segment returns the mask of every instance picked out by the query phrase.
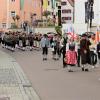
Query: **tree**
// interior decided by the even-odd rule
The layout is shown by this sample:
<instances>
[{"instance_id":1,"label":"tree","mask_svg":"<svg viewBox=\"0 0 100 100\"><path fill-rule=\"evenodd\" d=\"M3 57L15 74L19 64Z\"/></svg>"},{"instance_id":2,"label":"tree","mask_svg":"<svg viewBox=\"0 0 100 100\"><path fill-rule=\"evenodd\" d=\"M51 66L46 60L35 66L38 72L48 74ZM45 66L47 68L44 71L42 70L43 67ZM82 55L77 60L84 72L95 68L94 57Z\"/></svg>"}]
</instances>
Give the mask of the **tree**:
<instances>
[{"instance_id":1,"label":"tree","mask_svg":"<svg viewBox=\"0 0 100 100\"><path fill-rule=\"evenodd\" d=\"M16 19L17 21L21 18L20 17L19 15L16 15Z\"/></svg>"},{"instance_id":2,"label":"tree","mask_svg":"<svg viewBox=\"0 0 100 100\"><path fill-rule=\"evenodd\" d=\"M43 14L43 16L47 17L46 18L46 22L48 20L48 16L51 14L50 11L44 11Z\"/></svg>"},{"instance_id":3,"label":"tree","mask_svg":"<svg viewBox=\"0 0 100 100\"><path fill-rule=\"evenodd\" d=\"M44 14L42 15L46 17L46 20L51 13L49 12L51 11L45 11L42 13Z\"/></svg>"},{"instance_id":4,"label":"tree","mask_svg":"<svg viewBox=\"0 0 100 100\"><path fill-rule=\"evenodd\" d=\"M14 21L15 22L16 21L16 17L14 15L12 18Z\"/></svg>"},{"instance_id":5,"label":"tree","mask_svg":"<svg viewBox=\"0 0 100 100\"><path fill-rule=\"evenodd\" d=\"M55 29L57 33L57 34L62 35L62 27L60 26L56 26Z\"/></svg>"},{"instance_id":6,"label":"tree","mask_svg":"<svg viewBox=\"0 0 100 100\"><path fill-rule=\"evenodd\" d=\"M18 22L20 18L20 16L18 15L14 16L12 18L14 21L15 26L19 27L18 26Z\"/></svg>"},{"instance_id":7,"label":"tree","mask_svg":"<svg viewBox=\"0 0 100 100\"><path fill-rule=\"evenodd\" d=\"M18 21L20 20L20 16L18 15L16 15L17 25L18 27Z\"/></svg>"}]
</instances>

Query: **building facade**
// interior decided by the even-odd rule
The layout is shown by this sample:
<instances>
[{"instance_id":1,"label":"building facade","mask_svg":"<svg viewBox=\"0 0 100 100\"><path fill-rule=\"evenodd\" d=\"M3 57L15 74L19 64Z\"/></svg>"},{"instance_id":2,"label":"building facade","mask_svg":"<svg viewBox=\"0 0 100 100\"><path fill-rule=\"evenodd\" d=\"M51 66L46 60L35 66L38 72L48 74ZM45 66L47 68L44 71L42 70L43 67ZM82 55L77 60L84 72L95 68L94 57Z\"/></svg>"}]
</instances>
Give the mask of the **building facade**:
<instances>
[{"instance_id":1,"label":"building facade","mask_svg":"<svg viewBox=\"0 0 100 100\"><path fill-rule=\"evenodd\" d=\"M72 4L73 3L72 0L61 0L61 17L62 23L73 23L74 19L74 8Z\"/></svg>"},{"instance_id":2,"label":"building facade","mask_svg":"<svg viewBox=\"0 0 100 100\"><path fill-rule=\"evenodd\" d=\"M45 11L49 11L50 13L49 18L53 20L55 23L56 24L58 24L58 6L59 6L61 2L58 0L43 0L43 13ZM45 18L44 17L44 19L45 19Z\"/></svg>"},{"instance_id":3,"label":"building facade","mask_svg":"<svg viewBox=\"0 0 100 100\"><path fill-rule=\"evenodd\" d=\"M23 22L26 21L30 23L32 23L33 20L36 19L34 20L39 19L41 19L42 15L42 4L41 0L1 0L0 3L1 1L0 6L1 11L0 16L0 29L11 28L14 24L16 20L12 19L17 15L19 18L17 22L18 26L20 27Z\"/></svg>"}]
</instances>

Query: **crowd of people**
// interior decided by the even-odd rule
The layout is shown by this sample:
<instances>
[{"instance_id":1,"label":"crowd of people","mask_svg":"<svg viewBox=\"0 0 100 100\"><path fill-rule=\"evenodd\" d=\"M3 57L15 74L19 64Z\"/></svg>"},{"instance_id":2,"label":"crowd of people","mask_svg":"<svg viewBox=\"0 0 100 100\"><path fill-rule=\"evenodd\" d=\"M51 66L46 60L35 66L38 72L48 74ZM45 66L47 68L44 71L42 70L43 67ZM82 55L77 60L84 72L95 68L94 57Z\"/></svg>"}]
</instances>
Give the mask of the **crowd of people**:
<instances>
[{"instance_id":1,"label":"crowd of people","mask_svg":"<svg viewBox=\"0 0 100 100\"><path fill-rule=\"evenodd\" d=\"M98 43L96 43L95 38L95 34L87 35L89 34L77 35L76 39L72 38L74 37L69 38L66 33L63 37L62 37L56 34L57 35L55 35L49 40L47 35L45 34L41 40L41 45L43 49L42 48L43 52L43 60L47 60L48 50L49 46L51 48L52 54L52 58L55 60L59 60L62 54L63 58L63 68L66 68L67 67L69 72L73 72L73 67L76 66L81 67L82 69L82 71L89 71L89 67L94 68L98 61L100 65L100 42Z\"/></svg>"},{"instance_id":2,"label":"crowd of people","mask_svg":"<svg viewBox=\"0 0 100 100\"><path fill-rule=\"evenodd\" d=\"M46 61L48 57L48 48L50 48L50 50L52 53L52 59L56 61L57 61L62 58L63 62L63 68L67 68L69 72L73 72L73 67L76 66L81 68L83 72L84 71L89 71L89 65L91 68L95 68L95 64L96 65L98 61L100 65L100 42L98 43L95 42L95 34L88 35L87 33L81 35L77 35L77 37L76 38L70 37L66 34L62 36L58 34L53 35L52 37L48 37L48 35L46 34L43 35L39 33L37 34L35 33L34 35L31 31L29 34L27 34L24 32L12 32L8 31L10 32L6 32L1 35L0 41L2 45L2 47L9 49L13 51L15 51L16 48L21 49L24 51L25 51L27 46L28 46L30 51L34 50L32 49L37 47L42 49L43 61Z\"/></svg>"},{"instance_id":3,"label":"crowd of people","mask_svg":"<svg viewBox=\"0 0 100 100\"><path fill-rule=\"evenodd\" d=\"M31 34L33 33L31 32L28 34L24 32L14 32L8 31L10 32L1 33L1 37L0 35L1 39L0 38L2 46L2 47L6 48L10 50L15 51L16 48L23 49L21 50L25 51L27 46L29 46L31 51L33 48L34 47L40 48L40 43L42 36L40 33Z\"/></svg>"}]
</instances>

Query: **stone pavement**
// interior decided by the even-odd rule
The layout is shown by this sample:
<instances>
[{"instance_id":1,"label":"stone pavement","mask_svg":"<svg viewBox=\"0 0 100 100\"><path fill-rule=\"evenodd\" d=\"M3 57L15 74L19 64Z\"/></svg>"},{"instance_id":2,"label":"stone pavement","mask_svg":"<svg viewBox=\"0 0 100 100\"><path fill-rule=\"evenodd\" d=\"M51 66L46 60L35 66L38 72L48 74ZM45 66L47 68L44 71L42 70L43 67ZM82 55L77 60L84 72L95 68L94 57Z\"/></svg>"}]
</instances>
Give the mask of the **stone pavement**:
<instances>
[{"instance_id":1,"label":"stone pavement","mask_svg":"<svg viewBox=\"0 0 100 100\"><path fill-rule=\"evenodd\" d=\"M30 81L31 81L32 85L36 92L39 96L41 100L100 100L100 80L99 82L100 74L100 65L98 65L98 67L89 71L90 72L82 72L80 68L77 68L77 71L73 72L74 73L69 73L66 68L64 70L62 64L62 59L61 59L58 61L56 61L52 60L51 52L49 52L48 60L43 62L41 53L43 52L35 50L31 51L27 50L28 51L17 50L14 52L12 52L3 48L0 48L3 52L5 52L10 55L14 58L15 58L25 73ZM22 77L23 82L22 83L24 84L22 88L26 89L25 86L27 87L29 83L25 84L25 83ZM15 61L15 60L13 61L14 63ZM25 81L27 80L26 78ZM10 59L12 59L11 57ZM16 100L15 98L14 100ZM20 100L19 98L18 100ZM76 68L75 69L76 71Z\"/></svg>"},{"instance_id":2,"label":"stone pavement","mask_svg":"<svg viewBox=\"0 0 100 100\"><path fill-rule=\"evenodd\" d=\"M35 91L34 91L30 82L25 75L23 71L16 61L13 58L7 54L1 51L0 52L0 100L40 100L38 96Z\"/></svg>"}]
</instances>

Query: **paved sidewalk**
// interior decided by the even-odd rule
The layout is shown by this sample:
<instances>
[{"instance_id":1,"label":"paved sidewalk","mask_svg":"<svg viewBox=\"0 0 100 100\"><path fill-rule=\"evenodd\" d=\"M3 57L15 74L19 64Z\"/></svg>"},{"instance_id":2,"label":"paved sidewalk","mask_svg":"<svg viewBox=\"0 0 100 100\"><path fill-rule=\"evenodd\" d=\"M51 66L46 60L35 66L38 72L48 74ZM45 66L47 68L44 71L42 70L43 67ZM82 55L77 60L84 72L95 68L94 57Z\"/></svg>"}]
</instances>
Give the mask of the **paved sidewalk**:
<instances>
[{"instance_id":1,"label":"paved sidewalk","mask_svg":"<svg viewBox=\"0 0 100 100\"><path fill-rule=\"evenodd\" d=\"M28 80L20 66L18 64L12 57L1 51L0 52L0 100L39 100L39 97L38 96L33 89L31 84L29 80Z\"/></svg>"}]
</instances>

